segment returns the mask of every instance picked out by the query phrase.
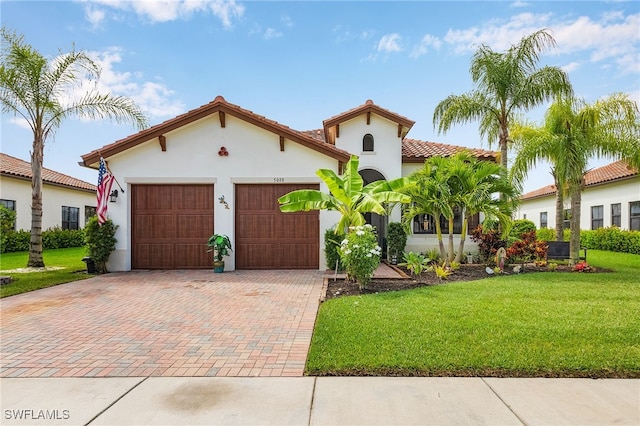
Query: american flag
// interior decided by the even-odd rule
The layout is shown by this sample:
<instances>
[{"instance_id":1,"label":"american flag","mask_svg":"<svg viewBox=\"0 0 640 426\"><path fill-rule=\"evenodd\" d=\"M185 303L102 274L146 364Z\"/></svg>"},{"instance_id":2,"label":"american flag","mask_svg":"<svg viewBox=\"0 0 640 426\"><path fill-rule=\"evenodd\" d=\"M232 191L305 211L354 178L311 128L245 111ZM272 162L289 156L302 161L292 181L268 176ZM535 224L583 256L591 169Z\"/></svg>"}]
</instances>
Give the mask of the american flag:
<instances>
[{"instance_id":1,"label":"american flag","mask_svg":"<svg viewBox=\"0 0 640 426\"><path fill-rule=\"evenodd\" d=\"M97 207L96 211L98 218L98 223L103 224L107 219L107 208L112 185L114 178L107 168L104 160L101 156L100 161L97 189Z\"/></svg>"}]
</instances>

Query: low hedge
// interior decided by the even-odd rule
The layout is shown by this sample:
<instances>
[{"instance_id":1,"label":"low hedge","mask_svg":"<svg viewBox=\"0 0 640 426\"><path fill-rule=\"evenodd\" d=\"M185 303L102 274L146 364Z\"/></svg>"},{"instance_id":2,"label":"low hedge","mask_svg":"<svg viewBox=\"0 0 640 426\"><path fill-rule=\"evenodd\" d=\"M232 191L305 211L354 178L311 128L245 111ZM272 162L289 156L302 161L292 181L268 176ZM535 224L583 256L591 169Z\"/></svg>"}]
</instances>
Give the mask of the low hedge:
<instances>
[{"instance_id":1,"label":"low hedge","mask_svg":"<svg viewBox=\"0 0 640 426\"><path fill-rule=\"evenodd\" d=\"M81 247L85 246L84 237L84 230L66 230L56 227L43 231L42 237L43 239L43 249L55 249L62 248ZM0 253L27 251L29 250L30 236L30 231L23 230L11 231L3 234L0 240Z\"/></svg>"},{"instance_id":2,"label":"low hedge","mask_svg":"<svg viewBox=\"0 0 640 426\"><path fill-rule=\"evenodd\" d=\"M627 253L636 254L640 254L640 231L636 231L622 230L616 227L608 227L594 230L585 230L581 231L581 245L589 249L593 249Z\"/></svg>"},{"instance_id":3,"label":"low hedge","mask_svg":"<svg viewBox=\"0 0 640 426\"><path fill-rule=\"evenodd\" d=\"M634 254L640 254L640 231L635 231L623 230L617 227L609 227L593 230L581 230L580 235L581 246L589 249L593 249ZM536 231L538 240L551 241L555 240L555 229L544 228ZM564 229L564 241L569 241L570 229Z\"/></svg>"}]
</instances>

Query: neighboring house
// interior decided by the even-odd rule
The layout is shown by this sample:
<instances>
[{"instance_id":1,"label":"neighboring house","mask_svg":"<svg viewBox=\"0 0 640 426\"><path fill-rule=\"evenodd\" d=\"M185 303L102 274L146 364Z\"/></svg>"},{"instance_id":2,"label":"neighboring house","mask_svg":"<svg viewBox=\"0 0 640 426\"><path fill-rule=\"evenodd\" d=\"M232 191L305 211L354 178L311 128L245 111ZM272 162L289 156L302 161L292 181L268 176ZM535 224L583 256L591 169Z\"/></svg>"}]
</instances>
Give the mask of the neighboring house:
<instances>
[{"instance_id":1,"label":"neighboring house","mask_svg":"<svg viewBox=\"0 0 640 426\"><path fill-rule=\"evenodd\" d=\"M580 227L584 230L590 230L605 227L616 226L622 229L640 230L640 176L637 170L633 170L622 161L615 162L589 171L584 175L585 186L581 199L582 210ZM517 219L528 219L534 222L537 228L555 228L555 199L556 189L555 185L550 185L522 195L520 208L516 215ZM564 221L563 226L568 229L571 211L570 206L570 199L565 199Z\"/></svg>"},{"instance_id":2,"label":"neighboring house","mask_svg":"<svg viewBox=\"0 0 640 426\"><path fill-rule=\"evenodd\" d=\"M58 172L43 167L42 173L43 179L42 195L43 201L42 229L46 230L50 228L59 227L63 229L78 229L83 228L88 218L95 214L96 204L96 186L91 184ZM31 230L31 210L32 190L31 186L32 174L30 163L0 152L0 203L16 212L16 230Z\"/></svg>"},{"instance_id":3,"label":"neighboring house","mask_svg":"<svg viewBox=\"0 0 640 426\"><path fill-rule=\"evenodd\" d=\"M102 156L118 180L125 188L125 194L109 205L108 215L118 226L116 251L110 256L109 270L210 268L212 261L204 242L214 232L229 235L233 245L232 255L226 259L226 269L325 269L323 232L337 224L340 215L335 212L280 213L277 198L293 190L304 188L328 190L315 173L320 168L330 169L338 173L353 153L360 158L360 172L366 182L405 176L419 168L426 158L433 155L449 155L465 148L404 138L415 122L378 106L371 101L324 121L321 130L298 131L230 103L219 95L212 102L82 156L83 165L96 169ZM424 217L416 221L416 233L408 239L408 250L423 250L437 243ZM388 221L400 221L400 212L396 208L389 218L368 214L368 220L377 228L382 239ZM496 152L472 149L476 156L495 161Z\"/></svg>"}]
</instances>

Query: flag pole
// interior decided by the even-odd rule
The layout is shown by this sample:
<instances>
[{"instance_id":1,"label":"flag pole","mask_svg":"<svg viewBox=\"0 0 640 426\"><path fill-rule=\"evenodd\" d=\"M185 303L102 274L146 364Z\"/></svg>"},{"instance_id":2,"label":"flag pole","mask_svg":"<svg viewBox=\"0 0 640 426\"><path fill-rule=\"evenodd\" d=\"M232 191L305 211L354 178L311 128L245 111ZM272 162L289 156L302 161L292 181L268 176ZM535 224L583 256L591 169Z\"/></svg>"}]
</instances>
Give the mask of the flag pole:
<instances>
[{"instance_id":1,"label":"flag pole","mask_svg":"<svg viewBox=\"0 0 640 426\"><path fill-rule=\"evenodd\" d=\"M112 175L114 180L118 186L122 193L125 193L124 189L122 187L115 176L110 169L108 163L109 162L105 160L105 165L108 172Z\"/></svg>"}]
</instances>

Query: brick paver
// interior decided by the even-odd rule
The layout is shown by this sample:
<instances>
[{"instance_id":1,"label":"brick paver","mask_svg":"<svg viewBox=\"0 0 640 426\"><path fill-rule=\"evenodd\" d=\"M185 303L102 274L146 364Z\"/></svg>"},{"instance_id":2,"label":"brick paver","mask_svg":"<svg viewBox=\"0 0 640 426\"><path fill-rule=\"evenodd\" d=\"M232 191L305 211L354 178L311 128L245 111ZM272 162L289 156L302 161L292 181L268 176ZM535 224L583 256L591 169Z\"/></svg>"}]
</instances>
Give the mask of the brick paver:
<instances>
[{"instance_id":1,"label":"brick paver","mask_svg":"<svg viewBox=\"0 0 640 426\"><path fill-rule=\"evenodd\" d=\"M113 377L136 376L302 376L323 286L323 273L318 271L237 271L220 274L204 271L155 271L115 273L11 297L0 300L0 377Z\"/></svg>"}]
</instances>

